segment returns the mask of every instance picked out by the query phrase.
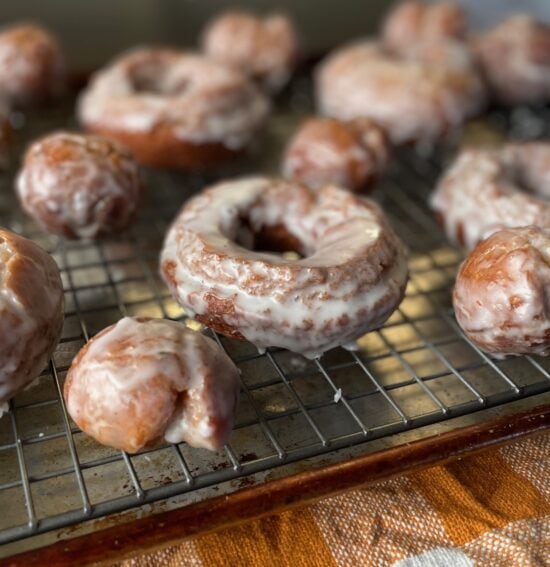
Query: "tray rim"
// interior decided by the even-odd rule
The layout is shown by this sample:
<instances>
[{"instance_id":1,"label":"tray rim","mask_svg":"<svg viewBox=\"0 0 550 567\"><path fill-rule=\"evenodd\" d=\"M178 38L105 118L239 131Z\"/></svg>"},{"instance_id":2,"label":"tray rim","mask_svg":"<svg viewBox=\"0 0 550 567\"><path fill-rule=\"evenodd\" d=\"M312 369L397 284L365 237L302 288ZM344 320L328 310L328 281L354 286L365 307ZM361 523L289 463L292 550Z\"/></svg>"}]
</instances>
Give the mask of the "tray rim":
<instances>
[{"instance_id":1,"label":"tray rim","mask_svg":"<svg viewBox=\"0 0 550 567\"><path fill-rule=\"evenodd\" d=\"M535 404L529 409L468 425L399 445L265 482L224 495L214 497L112 526L23 552L0 560L0 565L25 566L52 564L71 567L77 558L79 564L107 564L174 545L185 539L311 503L320 499L387 479L402 474L441 464L514 441L520 438L550 430L550 402L544 401L539 405L535 395Z\"/></svg>"}]
</instances>

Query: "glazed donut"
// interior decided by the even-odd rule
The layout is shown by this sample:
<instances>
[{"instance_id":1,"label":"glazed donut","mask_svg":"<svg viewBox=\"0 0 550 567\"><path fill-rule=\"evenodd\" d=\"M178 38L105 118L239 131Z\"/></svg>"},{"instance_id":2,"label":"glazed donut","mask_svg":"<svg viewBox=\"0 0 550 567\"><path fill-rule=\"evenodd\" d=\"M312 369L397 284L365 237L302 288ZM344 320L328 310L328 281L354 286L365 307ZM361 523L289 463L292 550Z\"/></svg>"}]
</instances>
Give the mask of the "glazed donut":
<instances>
[{"instance_id":1,"label":"glazed donut","mask_svg":"<svg viewBox=\"0 0 550 567\"><path fill-rule=\"evenodd\" d=\"M202 38L203 49L206 54L221 62L238 68L271 92L279 91L289 80L297 62L298 52L298 37L292 22L288 17L280 14L273 14L261 18L250 13L239 11L222 14L209 23Z\"/></svg>"},{"instance_id":2,"label":"glazed donut","mask_svg":"<svg viewBox=\"0 0 550 567\"><path fill-rule=\"evenodd\" d=\"M12 149L13 135L13 129L10 120L10 112L8 106L0 100L0 169L7 169L10 163Z\"/></svg>"},{"instance_id":3,"label":"glazed donut","mask_svg":"<svg viewBox=\"0 0 550 567\"><path fill-rule=\"evenodd\" d=\"M44 29L34 24L20 24L5 28L0 34L0 98L13 106L22 107L43 102L51 98L59 96L65 90L65 66L63 54L57 39Z\"/></svg>"},{"instance_id":4,"label":"glazed donut","mask_svg":"<svg viewBox=\"0 0 550 567\"><path fill-rule=\"evenodd\" d=\"M459 324L469 339L481 349L498 357L509 355L531 354L549 356L550 349L550 229L531 226L498 231L476 246L459 270L453 295L455 314Z\"/></svg>"},{"instance_id":5,"label":"glazed donut","mask_svg":"<svg viewBox=\"0 0 550 567\"><path fill-rule=\"evenodd\" d=\"M365 190L375 182L383 172L389 160L390 148L385 132L368 118L360 118L346 122L331 118L313 117L304 122L291 140L286 150L282 167L283 175L310 186L317 187L329 184L337 185L357 192Z\"/></svg>"},{"instance_id":6,"label":"glazed donut","mask_svg":"<svg viewBox=\"0 0 550 567\"><path fill-rule=\"evenodd\" d=\"M71 238L93 238L125 229L134 218L143 193L137 165L129 152L117 143L97 136L63 132L56 132L36 141L29 147L16 183L18 197L24 210L40 224L45 230Z\"/></svg>"},{"instance_id":7,"label":"glazed donut","mask_svg":"<svg viewBox=\"0 0 550 567\"><path fill-rule=\"evenodd\" d=\"M267 98L240 72L202 56L169 49L137 49L121 56L105 69L97 73L79 101L79 118L87 130L119 140L127 146L141 163L152 166L191 169L203 168L241 153L267 117L269 106Z\"/></svg>"},{"instance_id":8,"label":"glazed donut","mask_svg":"<svg viewBox=\"0 0 550 567\"><path fill-rule=\"evenodd\" d=\"M454 242L471 248L480 240L496 229L501 228L534 225L550 229L550 144L539 142L528 143L510 143L498 148L465 149L458 156L455 161L443 175L431 199L431 205L445 229L448 239Z\"/></svg>"},{"instance_id":9,"label":"glazed donut","mask_svg":"<svg viewBox=\"0 0 550 567\"><path fill-rule=\"evenodd\" d=\"M132 453L161 442L178 443L184 441L194 447L218 450L226 443L233 428L239 397L238 370L222 349L211 339L189 329L181 323L159 319L126 317L100 332L81 349L70 367L64 387L64 397L69 414L82 431L102 444Z\"/></svg>"},{"instance_id":10,"label":"glazed donut","mask_svg":"<svg viewBox=\"0 0 550 567\"><path fill-rule=\"evenodd\" d=\"M454 2L439 2L435 4L426 4L417 0L404 0L396 5L390 12L384 22L382 34L384 42L391 50L401 53L406 53L411 47L423 41L432 41L452 39L460 40L465 38L466 30L466 15L460 6Z\"/></svg>"},{"instance_id":11,"label":"glazed donut","mask_svg":"<svg viewBox=\"0 0 550 567\"><path fill-rule=\"evenodd\" d=\"M52 257L36 244L5 229L0 228L0 416L7 408L7 403L15 394L33 381L44 368L52 354L60 338L63 322L63 311L64 303L63 286L58 268Z\"/></svg>"},{"instance_id":12,"label":"glazed donut","mask_svg":"<svg viewBox=\"0 0 550 567\"><path fill-rule=\"evenodd\" d=\"M550 100L550 26L525 15L517 15L507 19L473 40L472 44L493 96L497 102L506 105L515 105L544 103Z\"/></svg>"},{"instance_id":13,"label":"glazed donut","mask_svg":"<svg viewBox=\"0 0 550 567\"><path fill-rule=\"evenodd\" d=\"M314 190L296 183L262 177L254 177L217 184L192 199L184 206L167 234L161 256L161 274L172 293L188 314L217 331L237 339L247 339L261 350L269 346L286 348L310 358L320 356L324 351L341 345L353 348L355 340L368 331L380 327L401 302L408 277L406 251L377 204L332 185ZM293 261L267 251L297 251L304 258Z\"/></svg>"},{"instance_id":14,"label":"glazed donut","mask_svg":"<svg viewBox=\"0 0 550 567\"><path fill-rule=\"evenodd\" d=\"M431 43L425 42L412 47L405 56L398 55L387 50L381 43L365 41L338 50L329 56L321 65L316 74L316 99L321 113L344 120L368 116L387 131L392 141L397 144L414 141L433 142L481 111L485 102L485 88L477 73L473 60L465 46L448 41Z\"/></svg>"}]
</instances>

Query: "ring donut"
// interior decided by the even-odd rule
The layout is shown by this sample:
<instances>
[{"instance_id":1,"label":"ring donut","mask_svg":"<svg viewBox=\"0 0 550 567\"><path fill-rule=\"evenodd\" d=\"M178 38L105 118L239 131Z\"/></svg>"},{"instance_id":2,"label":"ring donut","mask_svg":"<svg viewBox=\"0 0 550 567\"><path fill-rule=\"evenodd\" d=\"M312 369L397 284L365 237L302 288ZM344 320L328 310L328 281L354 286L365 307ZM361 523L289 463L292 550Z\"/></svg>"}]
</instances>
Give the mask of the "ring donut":
<instances>
[{"instance_id":1,"label":"ring donut","mask_svg":"<svg viewBox=\"0 0 550 567\"><path fill-rule=\"evenodd\" d=\"M509 355L534 354L545 356L550 355L550 228L523 227L498 231L476 246L459 270L453 295L455 313L458 323L471 341L483 350L499 357Z\"/></svg>"},{"instance_id":2,"label":"ring donut","mask_svg":"<svg viewBox=\"0 0 550 567\"><path fill-rule=\"evenodd\" d=\"M508 143L499 148L464 149L442 177L431 199L431 205L444 227L449 240L471 248L491 231L500 228L534 225L550 229L550 144L539 142L527 143Z\"/></svg>"},{"instance_id":3,"label":"ring donut","mask_svg":"<svg viewBox=\"0 0 550 567\"><path fill-rule=\"evenodd\" d=\"M369 117L386 130L392 142L396 144L419 141L432 142L444 136L483 109L486 99L485 87L476 69L473 59L464 45L450 41L442 42L425 42L411 47L404 56L392 51L379 42L364 41L340 49L328 56L318 69L316 75L316 95L318 107L322 114L345 120L363 117Z\"/></svg>"},{"instance_id":4,"label":"ring donut","mask_svg":"<svg viewBox=\"0 0 550 567\"><path fill-rule=\"evenodd\" d=\"M105 69L97 73L79 101L79 118L84 127L90 131L120 141L132 151L138 161L149 166L189 169L200 169L237 155L245 149L267 117L270 102L256 86L239 71L199 55L168 49L136 49L121 56Z\"/></svg>"},{"instance_id":5,"label":"ring donut","mask_svg":"<svg viewBox=\"0 0 550 567\"><path fill-rule=\"evenodd\" d=\"M167 235L161 255L161 274L173 294L189 315L217 331L238 339L246 339L261 349L271 346L281 347L315 358L330 348L342 345L352 347L354 341L368 331L379 328L397 307L403 296L408 276L405 247L390 226L378 204L334 186L312 189L295 183L261 177L256 177L217 184L191 199L180 212ZM268 251L296 251L303 257L298 260L290 260Z\"/></svg>"}]
</instances>

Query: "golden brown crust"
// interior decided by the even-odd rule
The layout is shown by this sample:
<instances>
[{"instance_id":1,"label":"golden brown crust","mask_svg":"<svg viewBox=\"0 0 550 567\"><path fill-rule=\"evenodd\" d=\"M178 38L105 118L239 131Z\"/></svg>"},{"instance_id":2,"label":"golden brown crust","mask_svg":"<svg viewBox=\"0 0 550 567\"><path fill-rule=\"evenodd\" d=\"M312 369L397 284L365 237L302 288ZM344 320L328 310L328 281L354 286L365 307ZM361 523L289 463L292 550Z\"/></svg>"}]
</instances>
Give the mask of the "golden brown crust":
<instances>
[{"instance_id":1,"label":"golden brown crust","mask_svg":"<svg viewBox=\"0 0 550 567\"><path fill-rule=\"evenodd\" d=\"M172 409L176 402L177 392L167 386L165 376L159 374L151 379L144 388L139 388L134 391L132 401L124 406L122 420L119 412L115 413L109 421L109 425L99 436L95 435L98 441L107 446L112 446L131 453L135 453L143 448L154 446L158 444L172 414ZM112 326L103 330L81 348L72 362L64 384L64 397L66 401L82 405L86 410L72 417L83 432L95 431L97 416L94 410L89 392L81 390L81 386L77 384L79 370L82 359L86 357L90 347L98 339L112 330ZM124 353L126 345L122 342L112 346L109 355L120 360L121 364L136 365L134 357ZM102 395L112 395L115 393L105 390ZM151 396L150 389L155 390L155 395ZM141 322L146 318L139 318Z\"/></svg>"},{"instance_id":2,"label":"golden brown crust","mask_svg":"<svg viewBox=\"0 0 550 567\"><path fill-rule=\"evenodd\" d=\"M244 154L245 150L233 150L220 143L200 143L194 144L178 138L170 125L162 125L156 128L151 132L134 132L119 130L114 130L94 124L88 124L87 129L91 132L111 139L116 140L128 148L139 163L152 167L197 170L203 170L207 168L239 157Z\"/></svg>"},{"instance_id":3,"label":"golden brown crust","mask_svg":"<svg viewBox=\"0 0 550 567\"><path fill-rule=\"evenodd\" d=\"M58 268L52 258L36 244L7 230L0 228L0 301L0 404L9 399L19 390L36 378L51 356L60 337L63 321L63 288Z\"/></svg>"},{"instance_id":4,"label":"golden brown crust","mask_svg":"<svg viewBox=\"0 0 550 567\"><path fill-rule=\"evenodd\" d=\"M387 165L390 151L389 141L384 130L366 117L348 121L341 121L333 118L311 117L303 123L288 144L283 163L283 174L288 177L311 186L322 186L328 184L334 184L358 192L367 191L383 172Z\"/></svg>"},{"instance_id":5,"label":"golden brown crust","mask_svg":"<svg viewBox=\"0 0 550 567\"><path fill-rule=\"evenodd\" d=\"M550 355L550 230L535 227L500 230L478 244L462 265L458 273L453 295L453 301L457 320L469 339L484 351L500 356L504 355L533 354Z\"/></svg>"},{"instance_id":6,"label":"golden brown crust","mask_svg":"<svg viewBox=\"0 0 550 567\"><path fill-rule=\"evenodd\" d=\"M24 209L43 227L50 232L72 238L92 238L124 230L136 216L143 194L143 187L136 162L125 148L116 142L102 137L65 132L55 132L34 142L27 151L17 182L18 196Z\"/></svg>"},{"instance_id":7,"label":"golden brown crust","mask_svg":"<svg viewBox=\"0 0 550 567\"><path fill-rule=\"evenodd\" d=\"M96 74L80 98L79 117L85 129L120 141L130 149L138 161L150 166L186 169L203 169L234 157L242 153L264 122L269 109L269 102L266 96L240 71L201 55L164 48L150 48L130 51Z\"/></svg>"},{"instance_id":8,"label":"golden brown crust","mask_svg":"<svg viewBox=\"0 0 550 567\"><path fill-rule=\"evenodd\" d=\"M19 107L23 107L44 102L63 93L65 86L65 64L61 48L56 38L46 30L34 24L20 24L5 29L0 35L0 97L11 105Z\"/></svg>"},{"instance_id":9,"label":"golden brown crust","mask_svg":"<svg viewBox=\"0 0 550 567\"><path fill-rule=\"evenodd\" d=\"M102 444L133 453L161 442L187 442L193 446L219 450L227 440L233 425L239 397L238 371L223 350L210 339L176 322L142 317L123 319L100 332L85 345L73 360L64 385L64 397L70 415L82 430Z\"/></svg>"},{"instance_id":10,"label":"golden brown crust","mask_svg":"<svg viewBox=\"0 0 550 567\"><path fill-rule=\"evenodd\" d=\"M260 348L276 346L315 356L332 347L352 342L364 333L381 325L400 301L407 281L406 256L404 248L376 204L335 186L312 189L294 182L259 177L242 179L213 186L191 200L184 206L166 238L161 258L161 272L167 285L188 314L217 331L235 338L245 338ZM294 251L304 257L295 260L269 252Z\"/></svg>"}]
</instances>

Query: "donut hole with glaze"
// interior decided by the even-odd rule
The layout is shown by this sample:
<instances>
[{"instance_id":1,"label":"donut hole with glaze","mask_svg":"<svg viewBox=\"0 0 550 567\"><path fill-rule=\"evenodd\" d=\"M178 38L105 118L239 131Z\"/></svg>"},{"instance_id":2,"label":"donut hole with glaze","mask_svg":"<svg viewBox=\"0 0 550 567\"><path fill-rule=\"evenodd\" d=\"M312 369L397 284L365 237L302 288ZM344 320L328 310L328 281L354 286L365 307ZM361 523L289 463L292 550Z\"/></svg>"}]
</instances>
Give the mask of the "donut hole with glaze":
<instances>
[{"instance_id":1,"label":"donut hole with glaze","mask_svg":"<svg viewBox=\"0 0 550 567\"><path fill-rule=\"evenodd\" d=\"M174 74L170 72L171 66L162 61L148 61L134 66L129 75L132 88L135 93L156 95L163 96L177 96L182 94L189 88L190 84L189 79L178 77L174 81Z\"/></svg>"},{"instance_id":2,"label":"donut hole with glaze","mask_svg":"<svg viewBox=\"0 0 550 567\"><path fill-rule=\"evenodd\" d=\"M238 227L235 242L239 245L248 250L255 252L270 253L279 255L288 260L298 260L307 256L308 252L305 245L300 238L293 234L286 225L282 223L269 226L263 226L255 231L248 216L242 215L239 219L240 226Z\"/></svg>"}]
</instances>

